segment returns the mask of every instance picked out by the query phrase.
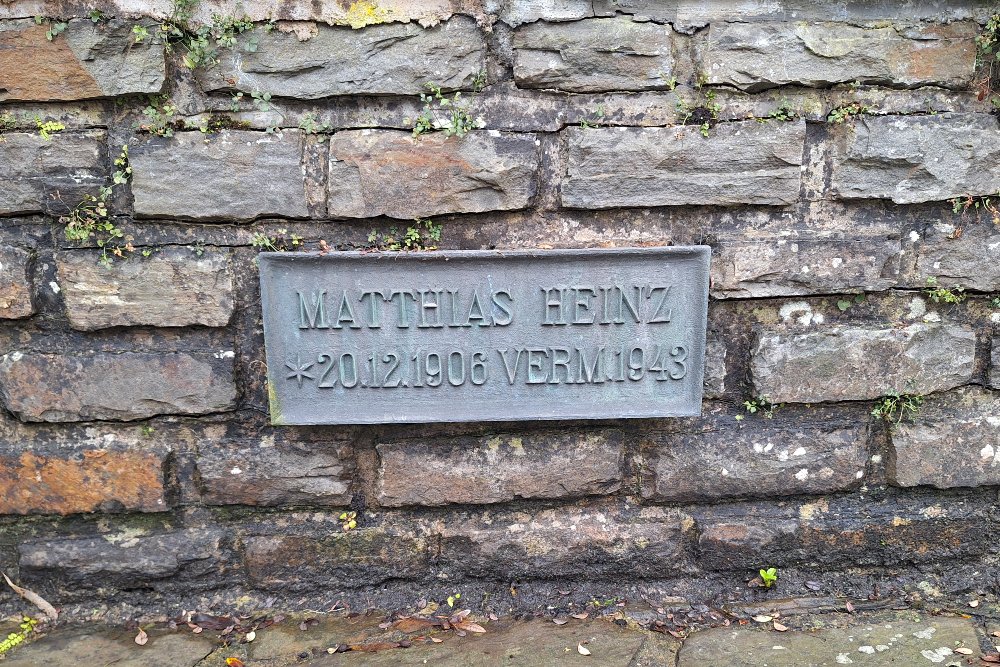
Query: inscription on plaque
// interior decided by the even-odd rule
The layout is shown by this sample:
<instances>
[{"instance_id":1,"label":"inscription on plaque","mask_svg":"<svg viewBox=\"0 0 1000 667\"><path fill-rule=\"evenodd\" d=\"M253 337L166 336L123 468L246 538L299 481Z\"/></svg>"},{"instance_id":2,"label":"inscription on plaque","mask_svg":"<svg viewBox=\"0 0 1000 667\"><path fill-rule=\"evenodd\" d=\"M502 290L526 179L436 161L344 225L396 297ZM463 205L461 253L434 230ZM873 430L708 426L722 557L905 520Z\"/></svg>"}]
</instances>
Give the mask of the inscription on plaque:
<instances>
[{"instance_id":1,"label":"inscription on plaque","mask_svg":"<svg viewBox=\"0 0 1000 667\"><path fill-rule=\"evenodd\" d=\"M446 251L422 253L261 253L260 271L271 419L274 424L351 424L687 416L701 413L710 248L684 247L535 251Z\"/></svg>"}]
</instances>

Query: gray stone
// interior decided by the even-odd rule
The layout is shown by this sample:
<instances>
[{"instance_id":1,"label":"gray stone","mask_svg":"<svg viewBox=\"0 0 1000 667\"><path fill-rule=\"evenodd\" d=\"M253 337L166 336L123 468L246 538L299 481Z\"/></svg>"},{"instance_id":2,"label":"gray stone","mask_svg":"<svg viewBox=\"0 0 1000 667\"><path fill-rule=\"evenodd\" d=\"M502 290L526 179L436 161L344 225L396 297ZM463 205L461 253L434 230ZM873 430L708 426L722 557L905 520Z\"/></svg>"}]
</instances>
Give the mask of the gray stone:
<instances>
[{"instance_id":1,"label":"gray stone","mask_svg":"<svg viewBox=\"0 0 1000 667\"><path fill-rule=\"evenodd\" d=\"M333 445L333 451L323 451L328 448L297 443L294 449L287 446L235 446L206 442L199 449L197 467L201 488L201 498L204 503L214 505L238 504L256 506L274 506L296 504L325 507L348 506L351 501L351 476L354 469L345 451Z\"/></svg>"},{"instance_id":2,"label":"gray stone","mask_svg":"<svg viewBox=\"0 0 1000 667\"><path fill-rule=\"evenodd\" d=\"M26 251L9 245L0 245L0 319L13 319L27 317L35 313L35 309L32 300L32 284L28 269L30 254Z\"/></svg>"},{"instance_id":3,"label":"gray stone","mask_svg":"<svg viewBox=\"0 0 1000 667\"><path fill-rule=\"evenodd\" d=\"M571 433L547 432L454 439L442 442L421 440L382 443L377 446L380 462L377 492L380 505L388 506L498 503L521 498L568 498L612 493L621 487L623 455L621 432L597 430L581 435Z\"/></svg>"},{"instance_id":4,"label":"gray stone","mask_svg":"<svg viewBox=\"0 0 1000 667\"><path fill-rule=\"evenodd\" d=\"M246 540L245 561L247 574L253 585L270 590L314 590L317 585L342 588L348 581L351 587L378 584L387 580L414 579L427 574L429 567L429 545L425 539L408 535L394 527L361 527L345 532L335 532L322 536L303 536L291 535L250 537Z\"/></svg>"},{"instance_id":5,"label":"gray stone","mask_svg":"<svg viewBox=\"0 0 1000 667\"><path fill-rule=\"evenodd\" d=\"M199 257L191 249L164 247L147 258L139 258L105 267L98 264L95 254L87 252L62 252L56 258L59 282L71 327L80 330L93 330L116 326L143 326L176 327L194 325L218 327L228 324L234 309L232 269L228 251L205 250Z\"/></svg>"},{"instance_id":6,"label":"gray stone","mask_svg":"<svg viewBox=\"0 0 1000 667\"><path fill-rule=\"evenodd\" d=\"M436 133L413 138L411 133L387 130L340 131L331 138L328 195L328 209L331 216L359 218L381 216L407 219L444 214L521 209L529 205L535 193L539 159L535 136L531 134L506 134L476 131L459 138Z\"/></svg>"},{"instance_id":7,"label":"gray stone","mask_svg":"<svg viewBox=\"0 0 1000 667\"><path fill-rule=\"evenodd\" d=\"M703 397L709 399L721 398L725 392L725 382L727 371L726 361L727 353L727 347L724 341L717 332L708 332L706 336L705 365L705 370L703 386Z\"/></svg>"},{"instance_id":8,"label":"gray stone","mask_svg":"<svg viewBox=\"0 0 1000 667\"><path fill-rule=\"evenodd\" d=\"M824 624L820 629L787 632L777 635L766 628L718 628L693 633L682 645L677 667L761 667L839 667L845 664L890 666L941 665L966 665L965 656L955 652L954 648L965 647L978 654L979 646L975 625L971 620L909 613L885 615L874 617L863 617L845 627Z\"/></svg>"},{"instance_id":9,"label":"gray stone","mask_svg":"<svg viewBox=\"0 0 1000 667\"><path fill-rule=\"evenodd\" d=\"M755 417L742 422L727 420L706 424L700 433L676 433L652 432L642 442L642 496L648 500L672 502L694 502L736 497L776 497L799 494L821 494L843 490L858 485L866 463L866 434L863 425L846 428L829 425L802 423L801 419L791 423L786 419L766 419Z\"/></svg>"},{"instance_id":10,"label":"gray stone","mask_svg":"<svg viewBox=\"0 0 1000 667\"><path fill-rule=\"evenodd\" d=\"M952 388L970 382L974 369L976 335L969 326L917 323L904 328L875 328L834 326L815 331L761 331L752 347L750 368L756 395L765 396L774 403L790 402L809 403L844 400L869 400L894 392L913 394L924 394Z\"/></svg>"},{"instance_id":11,"label":"gray stone","mask_svg":"<svg viewBox=\"0 0 1000 667\"><path fill-rule=\"evenodd\" d=\"M568 168L562 183L562 204L571 208L601 208L680 205L734 205L741 204L786 205L798 200L805 131L805 122L759 122L721 123L711 130L707 138L702 137L698 126L647 128L569 128L565 131L568 144Z\"/></svg>"},{"instance_id":12,"label":"gray stone","mask_svg":"<svg viewBox=\"0 0 1000 667\"><path fill-rule=\"evenodd\" d=\"M474 81L484 66L485 46L483 37L472 18L457 16L433 28L423 28L415 23L374 25L358 30L338 27L318 26L318 34L301 43L295 35L278 31L255 35L259 42L258 50L250 54L239 48L222 53L219 65L202 74L202 83L206 90L268 91L274 96L313 99L339 95L377 94L414 95L427 92L426 83L434 83L444 90L471 89Z\"/></svg>"},{"instance_id":13,"label":"gray stone","mask_svg":"<svg viewBox=\"0 0 1000 667\"><path fill-rule=\"evenodd\" d=\"M105 132L95 130L83 132L64 132L52 134L48 141L35 133L9 132L0 136L0 183L5 184L0 190L0 215L13 215L45 212L55 214L65 214L79 203L85 194L96 194L99 188L104 185L108 173L105 164Z\"/></svg>"},{"instance_id":14,"label":"gray stone","mask_svg":"<svg viewBox=\"0 0 1000 667\"><path fill-rule=\"evenodd\" d=\"M620 577L624 570L632 577L663 577L684 567L686 544L694 525L689 516L675 510L656 507L644 507L633 513L622 512L614 505L591 505L587 508L567 506L530 513L520 512L490 514L486 517L453 515L434 522L430 529L441 536L440 559L468 576L498 578L505 581L516 578L578 577L581 572L587 572L588 578Z\"/></svg>"},{"instance_id":15,"label":"gray stone","mask_svg":"<svg viewBox=\"0 0 1000 667\"><path fill-rule=\"evenodd\" d=\"M863 116L838 127L834 143L832 171L830 188L834 196L843 199L874 198L889 199L898 204L910 204L964 196L995 195L1000 189L1000 128L997 117L989 114L965 113L948 113L935 116Z\"/></svg>"},{"instance_id":16,"label":"gray stone","mask_svg":"<svg viewBox=\"0 0 1000 667\"><path fill-rule=\"evenodd\" d=\"M503 3L498 18L511 26L515 26L540 20L553 21L573 21L594 16L592 3L588 0L513 0Z\"/></svg>"},{"instance_id":17,"label":"gray stone","mask_svg":"<svg viewBox=\"0 0 1000 667\"><path fill-rule=\"evenodd\" d=\"M223 531L205 528L192 528L158 535L109 534L104 536L25 541L18 546L20 572L26 581L49 581L54 579L67 586L80 589L96 589L110 586L133 588L145 585L157 588L216 573L219 562Z\"/></svg>"},{"instance_id":18,"label":"gray stone","mask_svg":"<svg viewBox=\"0 0 1000 667\"><path fill-rule=\"evenodd\" d=\"M34 101L75 100L133 94L154 94L160 92L165 80L164 42L150 38L136 44L133 34L134 25L145 26L152 35L159 25L149 21L133 24L116 19L95 23L88 19L75 19L68 22L68 27L51 41L45 37L50 25L37 25L30 20L0 22L0 101Z\"/></svg>"},{"instance_id":19,"label":"gray stone","mask_svg":"<svg viewBox=\"0 0 1000 667\"><path fill-rule=\"evenodd\" d=\"M916 261L906 270L907 286L915 288L927 288L927 278L935 278L941 287L960 287L987 292L1000 292L1000 228L991 224L965 224L960 234L956 234L956 226L949 223L939 223L929 227L911 254Z\"/></svg>"},{"instance_id":20,"label":"gray stone","mask_svg":"<svg viewBox=\"0 0 1000 667\"><path fill-rule=\"evenodd\" d=\"M669 25L633 22L629 17L587 19L566 23L536 23L519 28L514 34L514 77L518 86L525 88L547 88L578 92L669 89L675 66L671 49L672 30Z\"/></svg>"},{"instance_id":21,"label":"gray stone","mask_svg":"<svg viewBox=\"0 0 1000 667\"><path fill-rule=\"evenodd\" d=\"M24 421L66 422L92 420L138 420L161 414L203 414L233 409L237 393L233 379L233 357L218 353L96 353L89 356L14 352L5 355L0 362L0 395L6 408Z\"/></svg>"},{"instance_id":22,"label":"gray stone","mask_svg":"<svg viewBox=\"0 0 1000 667\"><path fill-rule=\"evenodd\" d=\"M719 299L769 297L812 294L849 293L884 290L894 286L899 272L900 244L899 239L831 240L785 238L749 241L721 242L713 254L712 295Z\"/></svg>"},{"instance_id":23,"label":"gray stone","mask_svg":"<svg viewBox=\"0 0 1000 667\"><path fill-rule=\"evenodd\" d=\"M974 387L969 387L928 397L911 420L905 420L895 426L890 433L891 446L888 467L889 476L894 484L905 487L928 485L939 488L970 487L1000 485L1000 393Z\"/></svg>"},{"instance_id":24,"label":"gray stone","mask_svg":"<svg viewBox=\"0 0 1000 667\"><path fill-rule=\"evenodd\" d=\"M1000 335L993 337L991 350L992 350L990 367L989 382L990 386L1000 390Z\"/></svg>"},{"instance_id":25,"label":"gray stone","mask_svg":"<svg viewBox=\"0 0 1000 667\"><path fill-rule=\"evenodd\" d=\"M783 85L798 84L814 87L824 87L839 83L859 81L863 83L906 86L935 85L963 89L969 85L975 66L977 25L970 21L913 27L901 26L861 27L847 24L826 22L714 23L710 26L702 63L702 73L709 84L734 86L752 92Z\"/></svg>"},{"instance_id":26,"label":"gray stone","mask_svg":"<svg viewBox=\"0 0 1000 667\"><path fill-rule=\"evenodd\" d=\"M130 151L130 159L133 170L131 187L134 197L134 207L136 216L214 220L247 220L267 216L303 218L308 216L305 193L305 177L302 165L302 136L298 130L287 130L279 134L243 131L224 131L217 135L207 136L199 132L179 132L172 138L153 138Z\"/></svg>"}]
</instances>

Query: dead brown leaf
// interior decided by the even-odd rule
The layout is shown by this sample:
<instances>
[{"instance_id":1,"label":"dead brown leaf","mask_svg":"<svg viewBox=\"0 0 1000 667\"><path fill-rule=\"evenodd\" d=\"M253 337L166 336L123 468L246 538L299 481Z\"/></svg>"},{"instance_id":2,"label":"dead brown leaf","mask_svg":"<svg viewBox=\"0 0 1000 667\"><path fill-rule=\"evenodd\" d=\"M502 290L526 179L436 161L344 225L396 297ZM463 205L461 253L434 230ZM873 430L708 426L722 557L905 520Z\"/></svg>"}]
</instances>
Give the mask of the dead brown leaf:
<instances>
[{"instance_id":1,"label":"dead brown leaf","mask_svg":"<svg viewBox=\"0 0 1000 667\"><path fill-rule=\"evenodd\" d=\"M56 621L58 617L58 612L54 607L38 594L28 589L19 586L13 583L9 577L4 573L2 573L3 578L9 587L22 598L33 604L51 621Z\"/></svg>"},{"instance_id":2,"label":"dead brown leaf","mask_svg":"<svg viewBox=\"0 0 1000 667\"><path fill-rule=\"evenodd\" d=\"M578 653L584 656L589 656L591 655L591 651L583 646L582 644L578 644Z\"/></svg>"},{"instance_id":3,"label":"dead brown leaf","mask_svg":"<svg viewBox=\"0 0 1000 667\"><path fill-rule=\"evenodd\" d=\"M779 632L784 632L788 630L788 627L776 621L773 624L774 629Z\"/></svg>"},{"instance_id":4,"label":"dead brown leaf","mask_svg":"<svg viewBox=\"0 0 1000 667\"><path fill-rule=\"evenodd\" d=\"M589 613L587 612L579 612L581 613L577 613L570 615L574 618L581 620L585 619L589 617Z\"/></svg>"},{"instance_id":5,"label":"dead brown leaf","mask_svg":"<svg viewBox=\"0 0 1000 667\"><path fill-rule=\"evenodd\" d=\"M1000 653L992 653L981 656L980 660L985 663L996 664L1000 664Z\"/></svg>"},{"instance_id":6,"label":"dead brown leaf","mask_svg":"<svg viewBox=\"0 0 1000 667\"><path fill-rule=\"evenodd\" d=\"M146 645L148 641L148 634L144 630L140 628L137 634L134 638L134 641L137 645L142 646Z\"/></svg>"},{"instance_id":7,"label":"dead brown leaf","mask_svg":"<svg viewBox=\"0 0 1000 667\"><path fill-rule=\"evenodd\" d=\"M553 623L557 625L564 625L568 623L569 619L565 617L557 617L553 618Z\"/></svg>"},{"instance_id":8,"label":"dead brown leaf","mask_svg":"<svg viewBox=\"0 0 1000 667\"><path fill-rule=\"evenodd\" d=\"M469 632L478 633L485 633L487 632L485 628L478 624L470 621L464 621L460 623L455 625L456 628Z\"/></svg>"},{"instance_id":9,"label":"dead brown leaf","mask_svg":"<svg viewBox=\"0 0 1000 667\"><path fill-rule=\"evenodd\" d=\"M409 634L423 631L429 628L439 625L426 619L415 617L405 617L392 624L393 629Z\"/></svg>"}]
</instances>

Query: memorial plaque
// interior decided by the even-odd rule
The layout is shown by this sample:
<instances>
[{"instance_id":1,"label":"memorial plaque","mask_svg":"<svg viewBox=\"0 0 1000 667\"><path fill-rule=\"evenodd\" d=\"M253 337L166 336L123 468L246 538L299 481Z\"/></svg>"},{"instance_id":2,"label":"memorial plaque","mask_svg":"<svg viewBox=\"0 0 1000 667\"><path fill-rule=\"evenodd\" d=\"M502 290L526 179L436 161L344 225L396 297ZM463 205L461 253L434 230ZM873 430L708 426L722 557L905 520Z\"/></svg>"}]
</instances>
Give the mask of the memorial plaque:
<instances>
[{"instance_id":1,"label":"memorial plaque","mask_svg":"<svg viewBox=\"0 0 1000 667\"><path fill-rule=\"evenodd\" d=\"M530 251L442 251L419 253L261 253L260 276L272 424L347 424L625 418L699 415L701 409L710 247L684 247Z\"/></svg>"}]
</instances>

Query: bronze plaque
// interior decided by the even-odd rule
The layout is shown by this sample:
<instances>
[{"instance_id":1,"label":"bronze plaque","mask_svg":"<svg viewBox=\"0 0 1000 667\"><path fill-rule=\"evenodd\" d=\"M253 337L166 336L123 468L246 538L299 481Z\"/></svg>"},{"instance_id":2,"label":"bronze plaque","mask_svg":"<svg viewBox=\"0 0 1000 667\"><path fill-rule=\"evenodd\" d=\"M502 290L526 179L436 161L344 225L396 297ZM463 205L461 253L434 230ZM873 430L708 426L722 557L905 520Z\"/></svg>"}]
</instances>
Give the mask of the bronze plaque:
<instances>
[{"instance_id":1,"label":"bronze plaque","mask_svg":"<svg viewBox=\"0 0 1000 667\"><path fill-rule=\"evenodd\" d=\"M710 251L708 246L579 250L289 253L260 254L261 292L272 424L294 425L637 418L699 415L701 410Z\"/></svg>"}]
</instances>

